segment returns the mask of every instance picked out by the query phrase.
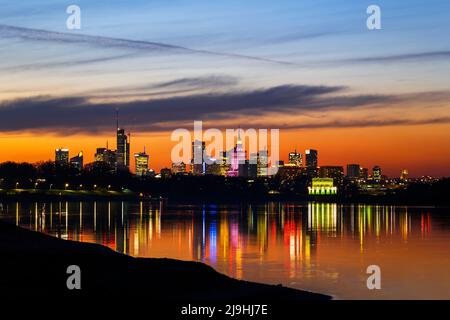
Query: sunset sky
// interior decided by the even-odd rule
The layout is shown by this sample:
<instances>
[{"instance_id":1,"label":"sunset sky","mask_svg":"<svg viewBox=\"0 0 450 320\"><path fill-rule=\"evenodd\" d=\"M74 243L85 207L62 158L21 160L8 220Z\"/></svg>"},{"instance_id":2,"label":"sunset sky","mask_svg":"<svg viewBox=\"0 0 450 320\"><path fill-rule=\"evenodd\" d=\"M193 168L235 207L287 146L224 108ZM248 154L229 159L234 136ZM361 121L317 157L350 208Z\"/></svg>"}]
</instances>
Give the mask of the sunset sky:
<instances>
[{"instance_id":1,"label":"sunset sky","mask_svg":"<svg viewBox=\"0 0 450 320\"><path fill-rule=\"evenodd\" d=\"M418 1L258 0L236 1L179 0L79 1L44 0L0 1L0 161L36 161L54 159L54 149L61 146L70 148L72 156L83 150L88 162L93 160L96 147L108 146L115 148L115 110L119 108L121 125L131 132L131 153L142 151L145 146L150 156L150 166L156 170L170 165L170 152L175 143L170 141L170 133L177 128L192 129L194 120L203 120L205 128L279 128L281 132L281 159L295 148L302 153L308 148L319 149L319 165L342 165L358 163L365 167L380 165L388 176L398 176L402 168L408 168L411 175L450 176L450 4L448 0ZM381 6L382 30L371 30L366 28L367 8L371 3ZM81 7L81 30L66 29L66 7L74 3Z\"/></svg>"}]
</instances>

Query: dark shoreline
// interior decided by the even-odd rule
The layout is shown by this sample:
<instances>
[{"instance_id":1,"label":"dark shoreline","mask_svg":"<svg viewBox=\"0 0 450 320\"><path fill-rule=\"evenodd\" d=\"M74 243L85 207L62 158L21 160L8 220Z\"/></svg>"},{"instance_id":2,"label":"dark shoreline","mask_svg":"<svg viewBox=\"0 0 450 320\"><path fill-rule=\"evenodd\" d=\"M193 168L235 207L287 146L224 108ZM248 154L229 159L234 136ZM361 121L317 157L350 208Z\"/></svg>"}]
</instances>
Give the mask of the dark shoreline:
<instances>
[{"instance_id":1,"label":"dark shoreline","mask_svg":"<svg viewBox=\"0 0 450 320\"><path fill-rule=\"evenodd\" d=\"M345 205L352 204L359 205L384 205L407 206L426 206L440 208L450 207L450 202L443 202L425 201L421 199L398 199L394 197L372 196L362 196L350 198L331 196L303 196L281 195L272 195L249 197L211 197L205 196L189 197L177 196L173 195L169 196L141 196L139 193L128 190L126 192L120 191L93 191L63 190L53 190L50 192L47 190L35 190L31 189L18 192L12 192L5 190L0 190L0 201L6 202L19 201L35 201L39 202L62 201L153 201L166 200L172 203L209 204L231 204L254 203L277 202L285 202L306 203L310 202L329 203L335 203Z\"/></svg>"},{"instance_id":2,"label":"dark shoreline","mask_svg":"<svg viewBox=\"0 0 450 320\"><path fill-rule=\"evenodd\" d=\"M260 303L292 302L306 300L330 300L330 296L283 287L279 285L268 285L232 279L217 272L212 268L202 263L173 260L174 259L135 258L121 254L100 245L63 240L28 230L0 221L0 274L5 276L0 277L1 295L7 293L8 296L87 296L100 294L110 296L120 296L124 295L139 296L167 303L191 301L197 302L256 301ZM82 275L82 290L68 290L66 286L67 275L66 270L69 265L79 265Z\"/></svg>"}]
</instances>

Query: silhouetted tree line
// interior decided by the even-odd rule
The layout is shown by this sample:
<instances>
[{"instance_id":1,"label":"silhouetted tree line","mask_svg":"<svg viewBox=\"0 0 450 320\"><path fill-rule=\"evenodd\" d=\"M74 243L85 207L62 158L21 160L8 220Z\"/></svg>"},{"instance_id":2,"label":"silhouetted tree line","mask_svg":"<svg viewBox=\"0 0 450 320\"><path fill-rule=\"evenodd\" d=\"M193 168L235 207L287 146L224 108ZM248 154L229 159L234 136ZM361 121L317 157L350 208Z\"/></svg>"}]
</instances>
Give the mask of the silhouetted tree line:
<instances>
[{"instance_id":1,"label":"silhouetted tree line","mask_svg":"<svg viewBox=\"0 0 450 320\"><path fill-rule=\"evenodd\" d=\"M311 180L308 176L287 177L278 175L271 178L258 178L254 179L242 178L226 178L222 176L203 176L175 175L171 177L156 178L152 177L137 177L131 174L127 169L117 170L104 163L92 163L85 166L81 172L72 166L59 165L53 162L42 162L37 164L6 162L0 164L0 189L43 189L100 190L98 189L119 190L128 189L146 195L167 197L176 199L193 200L197 199L248 200L268 199L281 200L285 199L302 201L308 199L307 188ZM421 203L435 204L450 203L450 178L445 178L433 183L411 183L406 189L389 191L385 196L373 196L361 194L357 186L350 184L343 184L340 195L320 200L362 202Z\"/></svg>"},{"instance_id":2,"label":"silhouetted tree line","mask_svg":"<svg viewBox=\"0 0 450 320\"><path fill-rule=\"evenodd\" d=\"M75 167L68 165L60 165L54 162L49 161L35 164L7 162L0 164L0 187L7 189L17 188L22 189L88 189L101 188L120 189L127 186L132 180L132 174L127 170L116 170L103 163L95 163L87 165L81 172Z\"/></svg>"}]
</instances>

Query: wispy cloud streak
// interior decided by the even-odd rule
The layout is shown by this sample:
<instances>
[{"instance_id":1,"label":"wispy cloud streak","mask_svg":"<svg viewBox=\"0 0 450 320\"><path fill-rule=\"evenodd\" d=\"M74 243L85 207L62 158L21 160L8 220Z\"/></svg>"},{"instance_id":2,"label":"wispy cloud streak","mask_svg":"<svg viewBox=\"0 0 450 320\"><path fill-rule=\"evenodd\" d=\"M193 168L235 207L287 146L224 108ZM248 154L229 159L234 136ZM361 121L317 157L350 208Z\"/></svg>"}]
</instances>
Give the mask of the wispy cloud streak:
<instances>
[{"instance_id":1,"label":"wispy cloud streak","mask_svg":"<svg viewBox=\"0 0 450 320\"><path fill-rule=\"evenodd\" d=\"M18 38L36 41L44 41L68 44L82 44L110 48L118 48L134 50L150 53L200 54L259 61L280 64L293 64L289 62L274 60L262 57L258 57L252 56L203 50L193 49L181 46L174 45L156 42L134 40L118 38L80 34L59 32L28 28L5 25L0 25L0 36L5 37Z\"/></svg>"}]
</instances>

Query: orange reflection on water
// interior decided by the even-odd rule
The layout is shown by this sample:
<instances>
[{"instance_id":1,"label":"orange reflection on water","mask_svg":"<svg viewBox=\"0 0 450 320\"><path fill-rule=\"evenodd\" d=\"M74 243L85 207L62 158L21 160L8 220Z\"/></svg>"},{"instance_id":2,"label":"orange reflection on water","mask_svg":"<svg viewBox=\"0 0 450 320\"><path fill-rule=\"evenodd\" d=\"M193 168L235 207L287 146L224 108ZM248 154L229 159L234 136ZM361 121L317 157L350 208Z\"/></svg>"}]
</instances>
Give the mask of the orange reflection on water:
<instances>
[{"instance_id":1,"label":"orange reflection on water","mask_svg":"<svg viewBox=\"0 0 450 320\"><path fill-rule=\"evenodd\" d=\"M340 298L450 298L450 218L447 211L429 208L359 205L342 205L326 203L309 203L304 205L288 203L269 203L253 205L178 205L162 202L142 202L138 203L116 202L59 202L55 203L11 203L2 205L1 219L10 219L18 225L66 239L103 244L112 249L132 256L147 257L165 257L203 262L232 277L268 283L281 283L285 285L314 291L328 293ZM365 287L367 265L378 264L382 271L382 291L370 291Z\"/></svg>"}]
</instances>

